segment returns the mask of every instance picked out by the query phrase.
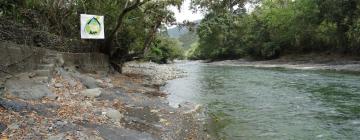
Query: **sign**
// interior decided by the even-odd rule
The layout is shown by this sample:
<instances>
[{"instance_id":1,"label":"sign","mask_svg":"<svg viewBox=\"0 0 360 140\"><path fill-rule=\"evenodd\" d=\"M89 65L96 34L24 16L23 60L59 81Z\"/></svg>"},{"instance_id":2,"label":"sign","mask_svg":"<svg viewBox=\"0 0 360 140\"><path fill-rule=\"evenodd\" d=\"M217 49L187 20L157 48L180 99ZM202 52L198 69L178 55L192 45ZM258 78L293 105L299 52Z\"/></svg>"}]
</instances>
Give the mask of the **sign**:
<instances>
[{"instance_id":1,"label":"sign","mask_svg":"<svg viewBox=\"0 0 360 140\"><path fill-rule=\"evenodd\" d=\"M84 39L103 39L105 38L104 27L104 16L92 15L85 14L81 14L80 16L81 26L81 38Z\"/></svg>"}]
</instances>

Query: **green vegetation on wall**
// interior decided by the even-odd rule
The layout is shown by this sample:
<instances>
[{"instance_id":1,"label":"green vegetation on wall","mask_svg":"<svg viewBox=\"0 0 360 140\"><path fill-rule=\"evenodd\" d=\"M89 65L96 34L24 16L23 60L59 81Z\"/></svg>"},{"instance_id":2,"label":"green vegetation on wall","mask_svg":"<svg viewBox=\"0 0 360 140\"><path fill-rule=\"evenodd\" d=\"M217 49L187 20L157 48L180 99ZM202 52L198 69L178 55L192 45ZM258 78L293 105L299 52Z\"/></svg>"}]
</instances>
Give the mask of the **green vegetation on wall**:
<instances>
[{"instance_id":1,"label":"green vegetation on wall","mask_svg":"<svg viewBox=\"0 0 360 140\"><path fill-rule=\"evenodd\" d=\"M33 29L49 32L70 40L80 40L79 23L80 14L86 14L105 15L105 40L84 40L79 42L87 42L99 51L104 53L110 56L112 63L119 63L140 57L148 56L149 50L153 50L152 46L158 46L158 39L160 35L158 31L166 25L172 24L176 21L173 12L166 8L170 6L180 6L184 0L165 0L161 1L145 0L25 0L0 0L0 18L8 20L13 20L19 23L23 23L25 27L29 27ZM164 56L167 51L163 51L162 56Z\"/></svg>"}]
</instances>

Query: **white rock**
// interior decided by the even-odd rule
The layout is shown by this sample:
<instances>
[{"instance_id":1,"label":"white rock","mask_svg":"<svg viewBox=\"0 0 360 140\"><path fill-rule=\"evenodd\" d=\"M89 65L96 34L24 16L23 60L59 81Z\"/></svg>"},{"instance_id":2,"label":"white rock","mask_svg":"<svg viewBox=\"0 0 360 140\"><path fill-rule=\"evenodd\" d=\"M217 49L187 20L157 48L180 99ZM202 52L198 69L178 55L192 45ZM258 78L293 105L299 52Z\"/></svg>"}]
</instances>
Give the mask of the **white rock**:
<instances>
[{"instance_id":1,"label":"white rock","mask_svg":"<svg viewBox=\"0 0 360 140\"><path fill-rule=\"evenodd\" d=\"M107 110L105 115L111 119L115 121L119 121L124 117L123 114L122 114L118 111L114 109L110 108L108 109Z\"/></svg>"},{"instance_id":2,"label":"white rock","mask_svg":"<svg viewBox=\"0 0 360 140\"><path fill-rule=\"evenodd\" d=\"M16 123L14 123L9 126L8 127L9 130L14 130L19 129L19 125Z\"/></svg>"},{"instance_id":3,"label":"white rock","mask_svg":"<svg viewBox=\"0 0 360 140\"><path fill-rule=\"evenodd\" d=\"M57 83L53 86L56 88L62 88L64 85L60 83Z\"/></svg>"}]
</instances>

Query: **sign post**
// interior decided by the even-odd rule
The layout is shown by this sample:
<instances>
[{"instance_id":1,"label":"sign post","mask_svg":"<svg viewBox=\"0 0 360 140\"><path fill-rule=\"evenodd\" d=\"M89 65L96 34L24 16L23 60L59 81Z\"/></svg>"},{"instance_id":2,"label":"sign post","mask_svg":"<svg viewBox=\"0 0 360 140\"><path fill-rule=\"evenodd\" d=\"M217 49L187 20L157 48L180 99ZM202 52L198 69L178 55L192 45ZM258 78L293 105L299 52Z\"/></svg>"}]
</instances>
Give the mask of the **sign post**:
<instances>
[{"instance_id":1,"label":"sign post","mask_svg":"<svg viewBox=\"0 0 360 140\"><path fill-rule=\"evenodd\" d=\"M105 39L104 22L104 16L92 15L85 14L81 14L80 16L81 28L81 39Z\"/></svg>"}]
</instances>

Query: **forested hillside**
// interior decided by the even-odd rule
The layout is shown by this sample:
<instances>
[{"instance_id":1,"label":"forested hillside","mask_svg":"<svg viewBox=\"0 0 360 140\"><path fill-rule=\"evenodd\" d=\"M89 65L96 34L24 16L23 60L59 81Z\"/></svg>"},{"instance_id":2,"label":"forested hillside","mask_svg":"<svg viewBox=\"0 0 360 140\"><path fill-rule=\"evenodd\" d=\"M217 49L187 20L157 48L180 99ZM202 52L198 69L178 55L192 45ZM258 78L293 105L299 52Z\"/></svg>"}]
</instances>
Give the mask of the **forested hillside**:
<instances>
[{"instance_id":1,"label":"forested hillside","mask_svg":"<svg viewBox=\"0 0 360 140\"><path fill-rule=\"evenodd\" d=\"M229 0L221 1L193 0L192 5L194 9L207 11L206 17L202 21L197 31L200 38L198 44L194 44L190 55L195 59L233 59L248 56L259 59L273 59L286 54L305 53L331 53L351 55L358 55L360 51L360 1L356 0ZM244 4L256 6L253 11L247 11Z\"/></svg>"}]
</instances>

